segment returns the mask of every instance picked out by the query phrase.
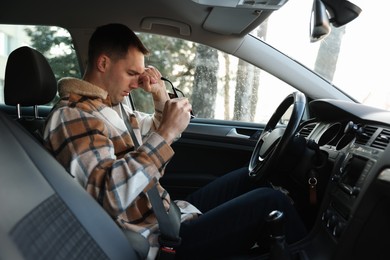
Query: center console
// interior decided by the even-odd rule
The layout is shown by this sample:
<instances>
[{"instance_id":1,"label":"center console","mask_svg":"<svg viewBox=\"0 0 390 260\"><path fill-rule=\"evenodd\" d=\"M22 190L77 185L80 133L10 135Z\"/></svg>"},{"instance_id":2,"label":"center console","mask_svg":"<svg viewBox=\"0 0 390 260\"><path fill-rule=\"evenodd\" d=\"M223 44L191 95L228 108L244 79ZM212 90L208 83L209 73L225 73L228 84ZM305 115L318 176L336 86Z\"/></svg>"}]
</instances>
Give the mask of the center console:
<instances>
[{"instance_id":1,"label":"center console","mask_svg":"<svg viewBox=\"0 0 390 260\"><path fill-rule=\"evenodd\" d=\"M344 229L353 213L354 207L358 201L359 195L363 188L367 177L379 154L379 150L368 147L352 144L343 155L340 159L341 160L337 165L341 165L332 178L332 184L330 190L330 199L327 207L322 215L322 221L324 226L331 236L337 239L342 235Z\"/></svg>"}]
</instances>

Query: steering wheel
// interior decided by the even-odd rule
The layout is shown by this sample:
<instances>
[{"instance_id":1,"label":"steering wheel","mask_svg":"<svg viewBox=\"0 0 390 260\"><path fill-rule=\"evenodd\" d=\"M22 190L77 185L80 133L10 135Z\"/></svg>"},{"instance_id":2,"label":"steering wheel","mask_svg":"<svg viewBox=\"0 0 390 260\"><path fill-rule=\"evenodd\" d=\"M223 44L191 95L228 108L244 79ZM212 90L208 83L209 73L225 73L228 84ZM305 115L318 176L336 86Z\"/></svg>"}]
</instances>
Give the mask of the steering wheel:
<instances>
[{"instance_id":1,"label":"steering wheel","mask_svg":"<svg viewBox=\"0 0 390 260\"><path fill-rule=\"evenodd\" d=\"M254 178L257 181L263 181L268 178L277 165L282 163L279 159L281 158L289 144L296 134L304 113L306 105L306 98L304 94L300 92L294 92L285 98L278 107L267 123L257 142L254 150L252 153L248 169L249 169L249 176ZM276 127L278 123L287 110L292 106L293 104L291 116L287 125L286 128L280 127Z\"/></svg>"}]
</instances>

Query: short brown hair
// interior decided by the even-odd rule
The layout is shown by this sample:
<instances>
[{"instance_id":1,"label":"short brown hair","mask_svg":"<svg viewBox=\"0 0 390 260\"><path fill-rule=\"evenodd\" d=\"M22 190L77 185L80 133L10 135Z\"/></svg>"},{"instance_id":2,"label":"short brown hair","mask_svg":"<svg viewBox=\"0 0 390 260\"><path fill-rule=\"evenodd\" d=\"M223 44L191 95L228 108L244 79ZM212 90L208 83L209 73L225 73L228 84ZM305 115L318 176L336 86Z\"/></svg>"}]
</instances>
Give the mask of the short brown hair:
<instances>
[{"instance_id":1,"label":"short brown hair","mask_svg":"<svg viewBox=\"0 0 390 260\"><path fill-rule=\"evenodd\" d=\"M107 54L110 58L115 59L119 59L123 57L127 54L129 47L134 47L136 48L145 55L149 55L149 50L146 48L138 37L131 29L126 26L122 24L116 23L111 24L103 25L96 28L89 41L88 52L88 65L92 65L99 55L103 53Z\"/></svg>"}]
</instances>

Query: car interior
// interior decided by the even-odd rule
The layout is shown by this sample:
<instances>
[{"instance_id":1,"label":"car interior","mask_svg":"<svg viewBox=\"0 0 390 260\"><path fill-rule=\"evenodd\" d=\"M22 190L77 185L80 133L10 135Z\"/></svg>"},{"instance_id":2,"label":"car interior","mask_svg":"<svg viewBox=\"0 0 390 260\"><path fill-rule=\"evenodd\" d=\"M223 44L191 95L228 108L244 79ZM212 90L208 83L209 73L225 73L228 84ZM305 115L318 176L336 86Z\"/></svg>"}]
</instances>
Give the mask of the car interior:
<instances>
[{"instance_id":1,"label":"car interior","mask_svg":"<svg viewBox=\"0 0 390 260\"><path fill-rule=\"evenodd\" d=\"M44 105L53 100L57 92L57 83L53 72L49 64L44 56L36 50L26 46L23 46L12 52L7 61L5 76L6 82L5 81L4 93L5 105L14 106L17 114L17 121L33 134L39 136L41 130L44 126L45 118L40 116L38 108L40 105ZM34 114L33 117L23 116L22 111L23 107L33 107Z\"/></svg>"},{"instance_id":2,"label":"car interior","mask_svg":"<svg viewBox=\"0 0 390 260\"><path fill-rule=\"evenodd\" d=\"M281 80L294 89L279 102L267 122L241 122L233 120L207 119L195 115L179 140L172 145L175 155L168 165L161 183L175 199L180 199L233 169L247 167L254 182L261 186L270 186L284 192L294 201L294 205L308 229L308 234L302 241L265 252L254 249L246 255L232 256L228 259L388 259L390 252L387 248L390 223L390 111L362 104L307 67L250 34L252 30L263 24L289 1L252 1L230 0L223 3L215 0L152 0L147 3L120 0L108 2L87 0L78 3L43 1L39 3L22 0L3 3L0 24L59 26L69 31L82 74L87 56L88 39L96 26L112 22L119 22L127 25L136 32L160 35L187 40L209 46L239 58L263 70ZM45 120L53 107L49 103L56 97L58 80L47 58L37 49L26 45L11 51L4 66L4 104L0 104L0 249L0 259L146 259L149 248L148 242L138 234L120 229L98 203L78 184L43 146L41 136ZM351 1L339 0L314 0L310 39L314 42L324 40L330 33L330 27L341 27L356 20L362 10ZM289 119L283 124L286 113Z\"/></svg>"}]
</instances>

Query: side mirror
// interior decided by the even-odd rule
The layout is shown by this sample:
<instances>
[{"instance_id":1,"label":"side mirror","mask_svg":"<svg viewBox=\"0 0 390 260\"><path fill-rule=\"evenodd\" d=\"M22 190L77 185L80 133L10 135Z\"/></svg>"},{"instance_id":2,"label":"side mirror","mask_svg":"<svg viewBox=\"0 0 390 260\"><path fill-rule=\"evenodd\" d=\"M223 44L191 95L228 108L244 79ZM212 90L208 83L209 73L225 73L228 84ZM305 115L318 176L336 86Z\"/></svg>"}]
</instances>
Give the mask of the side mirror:
<instances>
[{"instance_id":1,"label":"side mirror","mask_svg":"<svg viewBox=\"0 0 390 260\"><path fill-rule=\"evenodd\" d=\"M320 40L328 36L331 31L331 29L327 12L326 8L324 4L321 0L314 0L313 3L310 20L310 38L311 42L315 42Z\"/></svg>"}]
</instances>

